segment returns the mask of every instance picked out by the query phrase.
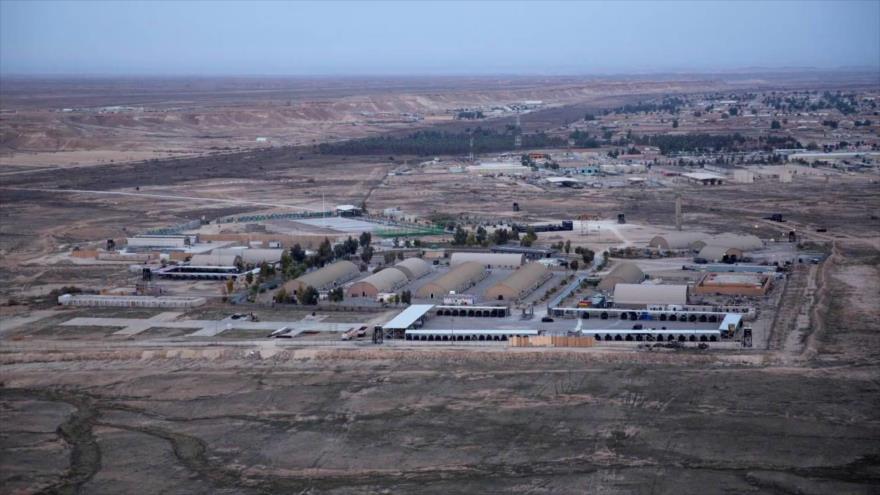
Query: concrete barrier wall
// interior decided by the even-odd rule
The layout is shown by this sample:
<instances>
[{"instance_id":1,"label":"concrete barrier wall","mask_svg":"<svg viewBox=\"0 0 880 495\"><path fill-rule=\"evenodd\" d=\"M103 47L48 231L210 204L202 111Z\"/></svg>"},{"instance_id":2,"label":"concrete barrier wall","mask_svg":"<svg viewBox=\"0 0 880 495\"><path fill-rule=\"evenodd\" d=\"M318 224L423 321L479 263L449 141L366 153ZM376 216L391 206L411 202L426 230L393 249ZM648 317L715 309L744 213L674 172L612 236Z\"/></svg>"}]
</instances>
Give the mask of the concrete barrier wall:
<instances>
[{"instance_id":1,"label":"concrete barrier wall","mask_svg":"<svg viewBox=\"0 0 880 495\"><path fill-rule=\"evenodd\" d=\"M513 336L509 341L509 347L591 347L595 345L595 340L593 337L573 336L539 336L525 337Z\"/></svg>"}]
</instances>

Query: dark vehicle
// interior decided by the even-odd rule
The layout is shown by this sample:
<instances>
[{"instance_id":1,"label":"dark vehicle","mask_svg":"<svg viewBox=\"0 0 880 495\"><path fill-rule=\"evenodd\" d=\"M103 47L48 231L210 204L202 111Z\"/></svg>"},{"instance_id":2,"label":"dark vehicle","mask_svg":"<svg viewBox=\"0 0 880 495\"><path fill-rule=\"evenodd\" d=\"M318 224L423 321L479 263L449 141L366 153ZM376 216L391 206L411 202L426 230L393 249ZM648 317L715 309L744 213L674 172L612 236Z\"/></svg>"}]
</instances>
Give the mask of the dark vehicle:
<instances>
[{"instance_id":1,"label":"dark vehicle","mask_svg":"<svg viewBox=\"0 0 880 495\"><path fill-rule=\"evenodd\" d=\"M554 320L553 318L548 316L545 316L540 320L545 323L549 323L554 322Z\"/></svg>"},{"instance_id":2,"label":"dark vehicle","mask_svg":"<svg viewBox=\"0 0 880 495\"><path fill-rule=\"evenodd\" d=\"M816 229L816 232L820 233L824 233L827 232L827 228L821 227Z\"/></svg>"},{"instance_id":3,"label":"dark vehicle","mask_svg":"<svg viewBox=\"0 0 880 495\"><path fill-rule=\"evenodd\" d=\"M366 336L367 329L368 327L367 326L363 326L359 328L356 333L357 337L362 337Z\"/></svg>"},{"instance_id":4,"label":"dark vehicle","mask_svg":"<svg viewBox=\"0 0 880 495\"><path fill-rule=\"evenodd\" d=\"M643 325L641 324L636 324L632 326L633 331L634 330L639 330L643 329Z\"/></svg>"}]
</instances>

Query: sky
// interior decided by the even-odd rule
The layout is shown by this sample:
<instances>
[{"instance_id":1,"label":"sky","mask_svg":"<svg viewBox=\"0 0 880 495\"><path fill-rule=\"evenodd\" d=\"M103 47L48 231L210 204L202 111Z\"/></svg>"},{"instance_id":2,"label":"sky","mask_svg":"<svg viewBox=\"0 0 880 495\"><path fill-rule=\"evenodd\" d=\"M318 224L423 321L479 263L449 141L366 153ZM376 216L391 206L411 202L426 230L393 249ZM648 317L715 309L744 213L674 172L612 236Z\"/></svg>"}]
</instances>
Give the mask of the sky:
<instances>
[{"instance_id":1,"label":"sky","mask_svg":"<svg viewBox=\"0 0 880 495\"><path fill-rule=\"evenodd\" d=\"M795 1L603 2L414 2L264 2L80 1L0 0L0 74L115 75L477 75L489 74L572 75L796 68L880 67L880 0Z\"/></svg>"}]
</instances>

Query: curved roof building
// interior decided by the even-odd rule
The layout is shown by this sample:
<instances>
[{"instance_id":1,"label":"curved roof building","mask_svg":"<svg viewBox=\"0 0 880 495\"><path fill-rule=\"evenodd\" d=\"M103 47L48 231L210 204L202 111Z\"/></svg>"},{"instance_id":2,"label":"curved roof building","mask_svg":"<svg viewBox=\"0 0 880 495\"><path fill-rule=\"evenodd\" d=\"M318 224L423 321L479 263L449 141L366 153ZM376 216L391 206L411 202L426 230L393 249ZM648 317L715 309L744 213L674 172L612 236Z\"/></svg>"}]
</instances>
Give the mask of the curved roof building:
<instances>
[{"instance_id":1,"label":"curved roof building","mask_svg":"<svg viewBox=\"0 0 880 495\"><path fill-rule=\"evenodd\" d=\"M427 262L420 258L412 257L414 258L407 258L393 266L404 273L410 281L420 278L431 271L431 265Z\"/></svg>"},{"instance_id":2,"label":"curved roof building","mask_svg":"<svg viewBox=\"0 0 880 495\"><path fill-rule=\"evenodd\" d=\"M496 268L507 268L514 269L523 265L524 255L516 253L496 253L474 252L457 252L452 254L450 262L450 266L456 266L464 263L473 262L477 262L489 269Z\"/></svg>"},{"instance_id":3,"label":"curved roof building","mask_svg":"<svg viewBox=\"0 0 880 495\"><path fill-rule=\"evenodd\" d=\"M634 284L638 284L645 280L645 274L635 263L627 262L623 262L618 264L602 279L598 285L598 289L612 291L618 283Z\"/></svg>"},{"instance_id":4,"label":"curved roof building","mask_svg":"<svg viewBox=\"0 0 880 495\"><path fill-rule=\"evenodd\" d=\"M242 262L241 257L236 254L222 254L212 253L210 254L196 254L191 257L190 262L190 266L223 266L227 267L234 266Z\"/></svg>"},{"instance_id":5,"label":"curved roof building","mask_svg":"<svg viewBox=\"0 0 880 495\"><path fill-rule=\"evenodd\" d=\"M669 250L692 249L701 249L703 245L698 244L708 237L706 234L695 232L672 232L667 234L655 236L649 242L649 246L661 249Z\"/></svg>"},{"instance_id":6,"label":"curved roof building","mask_svg":"<svg viewBox=\"0 0 880 495\"><path fill-rule=\"evenodd\" d=\"M742 250L734 247L730 247L711 245L707 245L700 250L696 257L712 262L716 262L723 261L725 257L731 257L742 258L744 254Z\"/></svg>"},{"instance_id":7,"label":"curved roof building","mask_svg":"<svg viewBox=\"0 0 880 495\"><path fill-rule=\"evenodd\" d=\"M433 299L442 297L446 295L451 291L462 291L471 287L486 277L488 273L484 265L478 262L471 261L457 265L444 275L433 281L426 284L419 289L416 294L419 298Z\"/></svg>"},{"instance_id":8,"label":"curved roof building","mask_svg":"<svg viewBox=\"0 0 880 495\"><path fill-rule=\"evenodd\" d=\"M408 283L409 279L403 271L394 267L384 269L369 276L353 284L348 290L349 297L376 297L379 293L392 292Z\"/></svg>"},{"instance_id":9,"label":"curved roof building","mask_svg":"<svg viewBox=\"0 0 880 495\"><path fill-rule=\"evenodd\" d=\"M485 299L496 300L517 300L527 295L536 289L549 279L552 275L551 271L543 265L539 263L530 263L521 267L505 279L489 288L485 294Z\"/></svg>"},{"instance_id":10,"label":"curved roof building","mask_svg":"<svg viewBox=\"0 0 880 495\"><path fill-rule=\"evenodd\" d=\"M734 248L744 251L749 251L761 249L764 247L763 241L759 238L751 234L743 235L728 233L723 233L706 239L706 245Z\"/></svg>"},{"instance_id":11,"label":"curved roof building","mask_svg":"<svg viewBox=\"0 0 880 495\"><path fill-rule=\"evenodd\" d=\"M264 262L269 263L276 263L280 262L284 249L245 248L241 249L237 248L220 248L212 251L212 254L226 255L231 254L240 256L243 262L247 264L259 265Z\"/></svg>"},{"instance_id":12,"label":"curved roof building","mask_svg":"<svg viewBox=\"0 0 880 495\"><path fill-rule=\"evenodd\" d=\"M290 292L298 294L303 289L309 286L319 290L323 290L333 288L343 283L356 277L360 272L358 266L348 260L342 260L305 274L285 284L285 288Z\"/></svg>"}]
</instances>

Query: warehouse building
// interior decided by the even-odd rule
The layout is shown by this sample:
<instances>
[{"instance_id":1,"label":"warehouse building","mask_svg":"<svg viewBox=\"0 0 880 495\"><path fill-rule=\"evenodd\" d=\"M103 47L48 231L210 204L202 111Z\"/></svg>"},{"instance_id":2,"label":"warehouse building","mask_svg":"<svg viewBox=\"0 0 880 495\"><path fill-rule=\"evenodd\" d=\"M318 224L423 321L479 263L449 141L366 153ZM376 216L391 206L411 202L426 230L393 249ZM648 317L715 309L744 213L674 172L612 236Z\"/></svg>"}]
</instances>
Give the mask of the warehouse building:
<instances>
[{"instance_id":1,"label":"warehouse building","mask_svg":"<svg viewBox=\"0 0 880 495\"><path fill-rule=\"evenodd\" d=\"M667 234L655 236L649 242L649 246L663 250L680 250L687 249L698 250L705 246L704 238L710 237L705 234L697 232L673 232Z\"/></svg>"},{"instance_id":2,"label":"warehouse building","mask_svg":"<svg viewBox=\"0 0 880 495\"><path fill-rule=\"evenodd\" d=\"M348 260L342 260L305 274L291 281L285 283L284 287L288 293L299 294L306 288L310 286L320 291L334 288L358 276L360 272L358 266Z\"/></svg>"},{"instance_id":3,"label":"warehouse building","mask_svg":"<svg viewBox=\"0 0 880 495\"><path fill-rule=\"evenodd\" d=\"M259 265L265 262L271 264L280 263L284 250L282 249L241 248L220 248L212 251L212 254L225 255L237 255L241 257L243 263L253 265Z\"/></svg>"},{"instance_id":4,"label":"warehouse building","mask_svg":"<svg viewBox=\"0 0 880 495\"><path fill-rule=\"evenodd\" d=\"M505 300L514 301L526 296L539 287L552 277L552 272L543 265L539 263L530 263L523 266L506 278L488 289L485 294L485 298L491 300Z\"/></svg>"},{"instance_id":5,"label":"warehouse building","mask_svg":"<svg viewBox=\"0 0 880 495\"><path fill-rule=\"evenodd\" d=\"M645 280L646 276L642 270L634 263L628 262L623 262L616 265L606 276L602 278L598 285L599 290L613 291L614 287L619 283L634 284L639 284Z\"/></svg>"},{"instance_id":6,"label":"warehouse building","mask_svg":"<svg viewBox=\"0 0 880 495\"><path fill-rule=\"evenodd\" d=\"M191 308L201 306L206 303L206 299L202 297L150 296L137 296L133 295L125 296L80 294L64 294L58 297L58 304L66 306L113 307L173 308Z\"/></svg>"},{"instance_id":7,"label":"warehouse building","mask_svg":"<svg viewBox=\"0 0 880 495\"><path fill-rule=\"evenodd\" d=\"M641 308L650 305L685 305L688 301L688 285L625 284L621 283L616 285L614 289L613 298L615 308Z\"/></svg>"},{"instance_id":8,"label":"warehouse building","mask_svg":"<svg viewBox=\"0 0 880 495\"><path fill-rule=\"evenodd\" d=\"M431 299L441 298L452 291L459 292L463 291L475 285L489 275L488 272L483 264L473 261L468 261L453 267L449 272L435 280L426 284L418 290L416 295L420 298Z\"/></svg>"},{"instance_id":9,"label":"warehouse building","mask_svg":"<svg viewBox=\"0 0 880 495\"><path fill-rule=\"evenodd\" d=\"M704 240L706 245L719 246L730 248L735 248L741 251L749 251L762 249L764 245L761 239L753 235L743 235L728 233L723 233Z\"/></svg>"},{"instance_id":10,"label":"warehouse building","mask_svg":"<svg viewBox=\"0 0 880 495\"><path fill-rule=\"evenodd\" d=\"M414 257L412 258L408 258L395 264L393 267L403 272L407 277L410 282L426 275L431 272L431 265L422 259Z\"/></svg>"},{"instance_id":11,"label":"warehouse building","mask_svg":"<svg viewBox=\"0 0 880 495\"><path fill-rule=\"evenodd\" d=\"M707 245L700 250L694 259L704 260L711 263L724 262L734 262L743 258L744 254L742 250L734 247L729 247L713 245Z\"/></svg>"},{"instance_id":12,"label":"warehouse building","mask_svg":"<svg viewBox=\"0 0 880 495\"><path fill-rule=\"evenodd\" d=\"M130 237L126 239L127 246L132 249L145 249L149 248L162 249L183 249L192 245L198 242L198 236L194 235L174 234L165 235L155 234L145 234L134 237Z\"/></svg>"},{"instance_id":13,"label":"warehouse building","mask_svg":"<svg viewBox=\"0 0 880 495\"><path fill-rule=\"evenodd\" d=\"M704 172L688 172L681 175L690 182L702 185L722 185L726 178L724 176L712 173Z\"/></svg>"},{"instance_id":14,"label":"warehouse building","mask_svg":"<svg viewBox=\"0 0 880 495\"><path fill-rule=\"evenodd\" d=\"M482 265L487 269L499 268L508 269L516 269L523 265L525 255L517 253L497 253L475 252L458 252L451 255L450 266L457 266L465 263L476 262Z\"/></svg>"},{"instance_id":15,"label":"warehouse building","mask_svg":"<svg viewBox=\"0 0 880 495\"><path fill-rule=\"evenodd\" d=\"M694 289L695 294L702 295L717 295L746 296L755 297L765 295L769 290L772 282L772 278L766 274L756 273L708 273L698 282Z\"/></svg>"},{"instance_id":16,"label":"warehouse building","mask_svg":"<svg viewBox=\"0 0 880 495\"><path fill-rule=\"evenodd\" d=\"M353 284L348 290L349 297L370 297L375 298L381 293L392 292L407 284L409 280L406 274L401 270L395 267L390 267L375 273Z\"/></svg>"},{"instance_id":17,"label":"warehouse building","mask_svg":"<svg viewBox=\"0 0 880 495\"><path fill-rule=\"evenodd\" d=\"M196 254L191 257L190 262L190 266L198 266L207 267L211 266L226 267L234 267L242 265L242 257L235 253L227 254L222 254L212 253L210 254Z\"/></svg>"}]
</instances>

